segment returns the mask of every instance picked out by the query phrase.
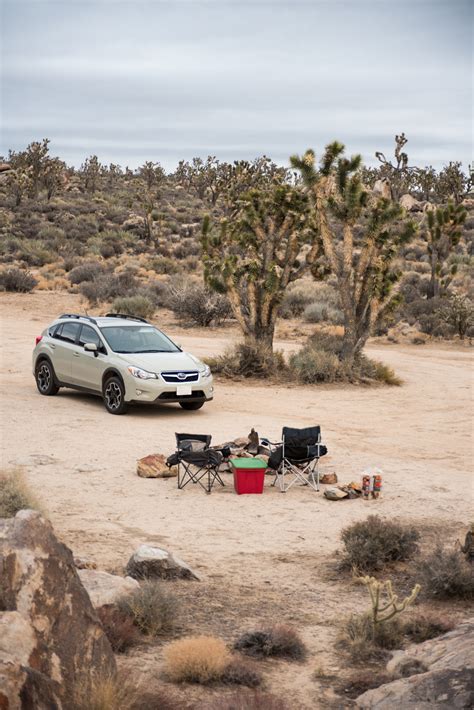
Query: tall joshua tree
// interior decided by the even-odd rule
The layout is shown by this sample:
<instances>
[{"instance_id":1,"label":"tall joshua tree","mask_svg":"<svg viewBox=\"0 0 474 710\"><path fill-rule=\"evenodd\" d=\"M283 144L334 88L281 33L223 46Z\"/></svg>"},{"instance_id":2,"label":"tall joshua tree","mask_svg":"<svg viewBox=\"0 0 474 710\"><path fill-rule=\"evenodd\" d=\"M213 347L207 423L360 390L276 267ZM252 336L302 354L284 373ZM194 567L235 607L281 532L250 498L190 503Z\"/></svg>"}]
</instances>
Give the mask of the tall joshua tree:
<instances>
[{"instance_id":1,"label":"tall joshua tree","mask_svg":"<svg viewBox=\"0 0 474 710\"><path fill-rule=\"evenodd\" d=\"M272 348L276 320L280 304L288 284L297 278L316 255L318 246L307 198L302 191L287 184L271 184L265 188L255 189L241 195L235 204L232 218L223 220L213 227L208 216L204 219L202 241L205 280L211 288L228 295L235 316L243 332L245 339ZM301 257L303 245L307 245L305 257Z\"/></svg>"},{"instance_id":2,"label":"tall joshua tree","mask_svg":"<svg viewBox=\"0 0 474 710\"><path fill-rule=\"evenodd\" d=\"M402 219L403 211L398 204L383 198L376 199L364 190L360 173L361 157L357 155L350 158L344 157L344 146L336 141L327 147L318 167L313 150L307 150L303 157L293 156L291 160L292 166L300 171L312 202L314 217L319 233L328 268L336 276L344 320L344 334L341 358L352 363L360 354L374 325L391 303L393 296L393 286L399 276L394 267L394 261L401 245L410 240L415 230L413 223Z\"/></svg>"},{"instance_id":3,"label":"tall joshua tree","mask_svg":"<svg viewBox=\"0 0 474 710\"><path fill-rule=\"evenodd\" d=\"M427 223L426 236L431 269L431 276L428 297L433 298L439 296L440 291L441 273L442 266L454 248L459 242L462 231L462 227L466 219L467 213L462 204L454 205L451 201L448 205L427 213Z\"/></svg>"}]
</instances>

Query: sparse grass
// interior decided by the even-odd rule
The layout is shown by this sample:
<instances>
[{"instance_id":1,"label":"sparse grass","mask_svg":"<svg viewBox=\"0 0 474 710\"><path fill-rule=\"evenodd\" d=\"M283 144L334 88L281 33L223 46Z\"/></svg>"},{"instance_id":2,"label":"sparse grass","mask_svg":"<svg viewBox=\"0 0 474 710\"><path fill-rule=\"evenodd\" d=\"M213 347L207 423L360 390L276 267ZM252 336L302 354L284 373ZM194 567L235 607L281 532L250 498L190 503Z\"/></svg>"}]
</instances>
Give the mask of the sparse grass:
<instances>
[{"instance_id":1,"label":"sparse grass","mask_svg":"<svg viewBox=\"0 0 474 710\"><path fill-rule=\"evenodd\" d=\"M140 634L130 615L122 610L113 605L107 605L101 607L98 611L98 616L113 650L116 653L124 653L130 648L136 645L140 640Z\"/></svg>"},{"instance_id":2,"label":"sparse grass","mask_svg":"<svg viewBox=\"0 0 474 710\"><path fill-rule=\"evenodd\" d=\"M341 535L345 550L342 566L354 568L360 572L370 572L382 569L389 563L409 559L414 555L418 548L419 533L414 527L383 519L378 516L369 516L366 520L355 523L343 529Z\"/></svg>"},{"instance_id":3,"label":"sparse grass","mask_svg":"<svg viewBox=\"0 0 474 710\"><path fill-rule=\"evenodd\" d=\"M206 685L217 681L221 681L231 661L231 655L223 640L210 636L197 636L184 638L171 643L164 649L165 665L165 671L168 678L175 683L187 682Z\"/></svg>"},{"instance_id":4,"label":"sparse grass","mask_svg":"<svg viewBox=\"0 0 474 710\"><path fill-rule=\"evenodd\" d=\"M260 630L252 631L243 634L235 643L234 648L250 656L259 658L270 657L281 657L293 660L303 661L307 654L307 650L303 642L295 630L289 627L282 625L275 625L275 626Z\"/></svg>"},{"instance_id":5,"label":"sparse grass","mask_svg":"<svg viewBox=\"0 0 474 710\"><path fill-rule=\"evenodd\" d=\"M166 591L161 584L155 581L144 581L137 590L119 600L117 606L122 612L130 616L136 626L143 634L154 637L169 630L173 625L177 610L177 602L170 592Z\"/></svg>"},{"instance_id":6,"label":"sparse grass","mask_svg":"<svg viewBox=\"0 0 474 710\"><path fill-rule=\"evenodd\" d=\"M117 298L113 301L112 308L112 312L141 317L147 319L152 318L155 312L155 307L151 300L145 296L138 295L126 297Z\"/></svg>"},{"instance_id":7,"label":"sparse grass","mask_svg":"<svg viewBox=\"0 0 474 710\"><path fill-rule=\"evenodd\" d=\"M289 705L283 700L271 694L257 691L251 692L242 690L229 695L217 697L210 701L199 706L199 710L289 710L295 706Z\"/></svg>"},{"instance_id":8,"label":"sparse grass","mask_svg":"<svg viewBox=\"0 0 474 710\"><path fill-rule=\"evenodd\" d=\"M466 560L461 551L455 548L447 549L440 545L429 555L420 561L417 566L417 576L419 577L423 592L430 597L441 599L474 599L474 565Z\"/></svg>"},{"instance_id":9,"label":"sparse grass","mask_svg":"<svg viewBox=\"0 0 474 710\"><path fill-rule=\"evenodd\" d=\"M0 471L0 518L10 518L15 516L17 512L23 509L32 509L44 512L41 506L25 481L24 473L19 467L13 469Z\"/></svg>"},{"instance_id":10,"label":"sparse grass","mask_svg":"<svg viewBox=\"0 0 474 710\"><path fill-rule=\"evenodd\" d=\"M130 679L121 674L97 675L92 679L91 683L83 683L77 688L73 703L71 703L73 710L133 710L139 698L139 694L136 688L136 684Z\"/></svg>"},{"instance_id":11,"label":"sparse grass","mask_svg":"<svg viewBox=\"0 0 474 710\"><path fill-rule=\"evenodd\" d=\"M420 643L437 637L452 630L455 625L453 621L447 617L433 612L416 612L404 620L403 629L403 633L407 636L409 640L415 643Z\"/></svg>"}]
</instances>

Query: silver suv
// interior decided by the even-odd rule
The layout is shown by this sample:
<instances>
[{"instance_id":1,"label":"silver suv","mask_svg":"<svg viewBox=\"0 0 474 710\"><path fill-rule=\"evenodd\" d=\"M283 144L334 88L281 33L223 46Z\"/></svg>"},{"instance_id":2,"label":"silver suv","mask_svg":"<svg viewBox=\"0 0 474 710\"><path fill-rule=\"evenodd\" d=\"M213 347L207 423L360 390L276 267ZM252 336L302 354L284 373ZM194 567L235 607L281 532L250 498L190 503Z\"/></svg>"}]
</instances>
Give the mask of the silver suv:
<instances>
[{"instance_id":1,"label":"silver suv","mask_svg":"<svg viewBox=\"0 0 474 710\"><path fill-rule=\"evenodd\" d=\"M179 403L185 410L197 410L213 397L213 382L210 368L192 355L183 351L163 333L143 319L121 314L110 313L103 317L93 317L74 314L64 314L57 319L37 338L33 354L33 370L38 390L44 396L56 395L61 387L74 388L102 396L106 409L113 414L124 414L130 402L161 403Z\"/></svg>"}]
</instances>

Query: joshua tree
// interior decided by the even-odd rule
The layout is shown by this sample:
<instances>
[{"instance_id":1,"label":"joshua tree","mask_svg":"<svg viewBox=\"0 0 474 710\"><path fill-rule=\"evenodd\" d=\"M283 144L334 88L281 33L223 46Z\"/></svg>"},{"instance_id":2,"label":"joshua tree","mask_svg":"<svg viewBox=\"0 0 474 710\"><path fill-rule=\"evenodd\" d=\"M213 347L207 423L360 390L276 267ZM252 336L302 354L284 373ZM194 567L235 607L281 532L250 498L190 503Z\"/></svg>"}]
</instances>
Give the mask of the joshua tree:
<instances>
[{"instance_id":1,"label":"joshua tree","mask_svg":"<svg viewBox=\"0 0 474 710\"><path fill-rule=\"evenodd\" d=\"M43 170L42 181L47 193L47 200L49 201L51 197L61 191L64 185L66 164L57 158L52 158L47 160Z\"/></svg>"},{"instance_id":2,"label":"joshua tree","mask_svg":"<svg viewBox=\"0 0 474 710\"><path fill-rule=\"evenodd\" d=\"M382 152L378 151L374 154L381 164L379 172L381 178L387 178L390 184L391 191L393 200L399 200L402 195L408 192L416 169L408 166L408 154L402 150L408 141L408 140L403 132L395 137L394 163L388 160Z\"/></svg>"},{"instance_id":3,"label":"joshua tree","mask_svg":"<svg viewBox=\"0 0 474 710\"><path fill-rule=\"evenodd\" d=\"M84 185L87 192L94 193L98 189L101 175L103 171L103 167L95 154L87 158L81 166L80 171L84 178Z\"/></svg>"},{"instance_id":4,"label":"joshua tree","mask_svg":"<svg viewBox=\"0 0 474 710\"><path fill-rule=\"evenodd\" d=\"M436 187L436 197L438 202L445 203L451 200L457 205L461 203L470 190L473 184L472 177L464 174L461 168L461 161L454 162L450 161L448 165L443 168L438 175Z\"/></svg>"},{"instance_id":5,"label":"joshua tree","mask_svg":"<svg viewBox=\"0 0 474 710\"><path fill-rule=\"evenodd\" d=\"M205 162L200 158L193 158L191 163L183 161L179 162L175 175L177 183L191 190L202 200L208 202L211 206L215 205L224 185L223 179L224 177L223 164L220 163L215 156L208 156Z\"/></svg>"},{"instance_id":6,"label":"joshua tree","mask_svg":"<svg viewBox=\"0 0 474 710\"><path fill-rule=\"evenodd\" d=\"M394 262L400 247L411 239L415 230L413 223L402 219L403 211L398 204L387 199L370 197L363 187L360 174L361 156L354 156L349 159L343 156L344 146L335 142L327 146L318 168L313 150L308 150L302 158L294 155L291 159L292 166L300 170L312 201L314 218L320 237L328 268L337 279L341 305L344 315L344 334L341 358L351 363L359 356L376 322L390 306L393 298L393 286L400 276L394 268Z\"/></svg>"},{"instance_id":7,"label":"joshua tree","mask_svg":"<svg viewBox=\"0 0 474 710\"><path fill-rule=\"evenodd\" d=\"M211 288L227 295L246 340L253 341L272 349L276 318L286 287L301 274L307 264L315 258L318 246L315 231L308 208L307 198L300 189L284 184L277 185L269 184L266 188L254 189L244 194L235 202L232 219L224 219L212 229L209 217L204 218L202 243L205 279ZM307 244L305 258L300 258L303 246Z\"/></svg>"},{"instance_id":8,"label":"joshua tree","mask_svg":"<svg viewBox=\"0 0 474 710\"><path fill-rule=\"evenodd\" d=\"M151 161L147 161L138 169L138 173L144 182L147 190L149 191L160 188L166 177L163 169L159 163L154 163Z\"/></svg>"},{"instance_id":9,"label":"joshua tree","mask_svg":"<svg viewBox=\"0 0 474 710\"><path fill-rule=\"evenodd\" d=\"M425 233L431 269L431 276L428 297L433 298L439 296L440 290L441 270L444 263L459 241L462 233L462 227L466 219L467 213L462 205L455 206L451 201L446 207L440 207L434 211L429 211L426 218L427 222Z\"/></svg>"},{"instance_id":10,"label":"joshua tree","mask_svg":"<svg viewBox=\"0 0 474 710\"><path fill-rule=\"evenodd\" d=\"M472 302L467 295L453 293L450 297L446 306L441 309L440 314L441 318L455 329L461 340L463 340L474 322L474 307Z\"/></svg>"},{"instance_id":11,"label":"joshua tree","mask_svg":"<svg viewBox=\"0 0 474 710\"><path fill-rule=\"evenodd\" d=\"M30 197L37 198L43 177L45 168L49 160L49 139L44 138L41 142L35 141L29 144L25 151L16 152L11 150L9 153L9 162L18 174L27 172L29 180L28 192Z\"/></svg>"},{"instance_id":12,"label":"joshua tree","mask_svg":"<svg viewBox=\"0 0 474 710\"><path fill-rule=\"evenodd\" d=\"M159 163L155 163L148 161L138 169L138 174L142 183L139 190L135 194L136 201L140 206L144 213L146 236L147 242L152 242L154 237L154 224L153 215L156 211L159 205L161 198L161 189L166 177L164 170Z\"/></svg>"}]
</instances>

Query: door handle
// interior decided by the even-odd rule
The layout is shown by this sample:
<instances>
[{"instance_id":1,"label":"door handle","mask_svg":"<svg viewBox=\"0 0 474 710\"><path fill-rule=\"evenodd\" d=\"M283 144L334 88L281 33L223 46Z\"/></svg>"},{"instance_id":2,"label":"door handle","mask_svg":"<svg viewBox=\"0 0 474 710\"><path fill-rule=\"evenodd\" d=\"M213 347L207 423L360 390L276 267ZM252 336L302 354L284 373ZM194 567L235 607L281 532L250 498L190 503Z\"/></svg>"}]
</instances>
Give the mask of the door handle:
<instances>
[{"instance_id":1,"label":"door handle","mask_svg":"<svg viewBox=\"0 0 474 710\"><path fill-rule=\"evenodd\" d=\"M55 349L56 347L56 345L54 344L50 344L51 349Z\"/></svg>"},{"instance_id":2,"label":"door handle","mask_svg":"<svg viewBox=\"0 0 474 710\"><path fill-rule=\"evenodd\" d=\"M80 357L80 354L75 352L73 354L74 357Z\"/></svg>"}]
</instances>

